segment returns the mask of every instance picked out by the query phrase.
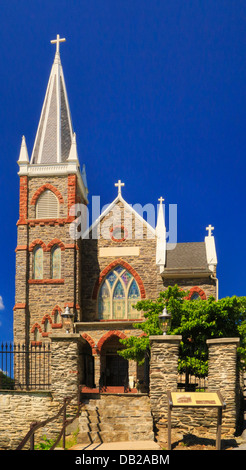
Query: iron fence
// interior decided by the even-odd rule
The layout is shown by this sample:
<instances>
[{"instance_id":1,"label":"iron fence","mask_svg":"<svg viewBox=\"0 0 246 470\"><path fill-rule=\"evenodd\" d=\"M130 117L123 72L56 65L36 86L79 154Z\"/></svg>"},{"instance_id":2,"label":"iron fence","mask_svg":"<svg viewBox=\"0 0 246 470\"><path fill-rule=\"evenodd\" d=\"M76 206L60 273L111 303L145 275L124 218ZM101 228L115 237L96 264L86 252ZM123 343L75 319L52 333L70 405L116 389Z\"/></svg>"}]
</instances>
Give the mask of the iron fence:
<instances>
[{"instance_id":1,"label":"iron fence","mask_svg":"<svg viewBox=\"0 0 246 470\"><path fill-rule=\"evenodd\" d=\"M0 389L15 390L28 390L32 389L39 390L45 390L50 388L50 368L51 354L50 343L34 344L24 344L2 343L0 347Z\"/></svg>"}]
</instances>

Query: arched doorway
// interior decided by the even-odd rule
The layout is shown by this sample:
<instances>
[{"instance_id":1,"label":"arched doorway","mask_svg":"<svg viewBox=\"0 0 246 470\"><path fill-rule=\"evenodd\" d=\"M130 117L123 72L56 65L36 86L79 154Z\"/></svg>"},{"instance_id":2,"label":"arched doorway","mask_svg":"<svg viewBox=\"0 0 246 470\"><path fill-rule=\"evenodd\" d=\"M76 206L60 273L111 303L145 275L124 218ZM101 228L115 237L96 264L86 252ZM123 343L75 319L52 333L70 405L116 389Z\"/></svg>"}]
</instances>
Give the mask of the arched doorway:
<instances>
[{"instance_id":1,"label":"arched doorway","mask_svg":"<svg viewBox=\"0 0 246 470\"><path fill-rule=\"evenodd\" d=\"M80 381L81 385L85 385L86 387L93 388L95 387L94 370L94 357L92 354L92 349L90 345L87 341L84 341L80 346L79 354L80 356L80 374L81 376Z\"/></svg>"},{"instance_id":2,"label":"arched doorway","mask_svg":"<svg viewBox=\"0 0 246 470\"><path fill-rule=\"evenodd\" d=\"M125 348L119 341L119 337L115 335L111 335L103 344L101 351L101 377L103 385L107 387L110 386L118 387L127 386L128 382L128 361L116 353L120 350Z\"/></svg>"}]
</instances>

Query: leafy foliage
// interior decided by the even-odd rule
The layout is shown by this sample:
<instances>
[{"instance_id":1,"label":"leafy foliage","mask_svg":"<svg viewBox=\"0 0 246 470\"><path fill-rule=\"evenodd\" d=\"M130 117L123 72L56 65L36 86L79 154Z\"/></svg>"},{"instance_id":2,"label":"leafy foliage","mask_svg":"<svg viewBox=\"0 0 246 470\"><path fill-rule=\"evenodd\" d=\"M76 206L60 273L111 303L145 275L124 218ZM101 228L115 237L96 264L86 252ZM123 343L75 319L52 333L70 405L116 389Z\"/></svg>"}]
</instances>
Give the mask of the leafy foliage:
<instances>
[{"instance_id":1,"label":"leafy foliage","mask_svg":"<svg viewBox=\"0 0 246 470\"><path fill-rule=\"evenodd\" d=\"M208 358L207 353L206 340L210 338L231 337L240 337L241 342L238 350L241 367L246 367L246 297L227 297L216 301L212 296L207 300L187 300L188 293L183 291L176 285L161 293L156 301L148 300L142 300L137 303L135 307L138 311L143 311L145 322L134 324L134 328L140 329L144 332L144 336L138 337L132 336L126 339L120 341L127 348L117 353L127 359L134 359L140 364L144 363L145 356L149 349L149 335L161 335L162 333L159 327L158 317L165 305L172 316L172 322L170 330L167 334L178 335L182 335L182 339L180 348L179 371L183 370L188 366L190 370L199 375L206 375Z\"/></svg>"}]
</instances>

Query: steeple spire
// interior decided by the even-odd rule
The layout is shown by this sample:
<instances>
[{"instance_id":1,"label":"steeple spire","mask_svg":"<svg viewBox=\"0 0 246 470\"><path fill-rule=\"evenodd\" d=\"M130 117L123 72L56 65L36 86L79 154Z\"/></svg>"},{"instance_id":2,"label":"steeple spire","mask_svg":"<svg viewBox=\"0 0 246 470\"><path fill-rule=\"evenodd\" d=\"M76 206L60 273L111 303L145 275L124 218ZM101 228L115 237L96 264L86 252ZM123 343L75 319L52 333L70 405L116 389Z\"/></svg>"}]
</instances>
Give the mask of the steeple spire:
<instances>
[{"instance_id":1,"label":"steeple spire","mask_svg":"<svg viewBox=\"0 0 246 470\"><path fill-rule=\"evenodd\" d=\"M57 38L50 43L56 43L56 52L50 75L42 110L38 128L31 158L30 164L52 164L65 162L69 156L73 135L72 123L65 83L59 52L59 47L60 43L65 41L65 37L61 39L57 34Z\"/></svg>"}]
</instances>

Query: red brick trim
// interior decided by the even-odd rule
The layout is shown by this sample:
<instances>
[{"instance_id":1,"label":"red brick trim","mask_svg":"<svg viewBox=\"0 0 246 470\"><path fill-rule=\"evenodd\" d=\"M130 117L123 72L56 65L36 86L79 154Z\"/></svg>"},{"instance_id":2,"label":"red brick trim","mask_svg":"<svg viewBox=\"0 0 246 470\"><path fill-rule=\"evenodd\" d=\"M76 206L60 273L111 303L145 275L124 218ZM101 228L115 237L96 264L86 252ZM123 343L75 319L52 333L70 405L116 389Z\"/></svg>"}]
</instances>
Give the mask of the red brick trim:
<instances>
[{"instance_id":1,"label":"red brick trim","mask_svg":"<svg viewBox=\"0 0 246 470\"><path fill-rule=\"evenodd\" d=\"M117 226L113 226L110 230L110 236L112 240L113 241L117 242L121 242L125 241L128 236L128 232L126 228L122 225L115 225ZM125 234L123 238L119 239L114 238L113 233L115 229L117 229L118 228L122 228L120 229L124 230L124 234Z\"/></svg>"},{"instance_id":2,"label":"red brick trim","mask_svg":"<svg viewBox=\"0 0 246 470\"><path fill-rule=\"evenodd\" d=\"M187 297L184 297L188 300L190 300L192 296L194 293L198 293L200 297L202 300L206 300L206 295L204 291L200 287L196 286L195 286L190 289L189 294Z\"/></svg>"},{"instance_id":3,"label":"red brick trim","mask_svg":"<svg viewBox=\"0 0 246 470\"><path fill-rule=\"evenodd\" d=\"M43 285L50 284L58 285L60 284L64 284L64 279L31 279L27 281L29 282L27 283L32 284L39 284Z\"/></svg>"},{"instance_id":4,"label":"red brick trim","mask_svg":"<svg viewBox=\"0 0 246 470\"><path fill-rule=\"evenodd\" d=\"M42 346L42 341L31 341L31 346Z\"/></svg>"},{"instance_id":5,"label":"red brick trim","mask_svg":"<svg viewBox=\"0 0 246 470\"><path fill-rule=\"evenodd\" d=\"M67 223L69 223L71 222L67 220L69 219L63 218L56 218L54 219L29 219L24 223L31 225L29 226L34 227L35 225L46 226L44 225L53 226L63 226ZM19 225L19 223L16 224Z\"/></svg>"},{"instance_id":6,"label":"red brick trim","mask_svg":"<svg viewBox=\"0 0 246 470\"><path fill-rule=\"evenodd\" d=\"M68 219L66 219L70 222L74 220L75 218L75 216L69 215L71 207L76 204L77 194L76 196L77 190L76 192L77 184L77 176L75 175L68 175L68 202L67 206L68 210Z\"/></svg>"},{"instance_id":7,"label":"red brick trim","mask_svg":"<svg viewBox=\"0 0 246 470\"><path fill-rule=\"evenodd\" d=\"M96 346L94 341L91 337L91 336L86 333L81 333L81 337L87 341L91 347L93 355L94 353L94 356L97 352L97 350L95 346Z\"/></svg>"},{"instance_id":8,"label":"red brick trim","mask_svg":"<svg viewBox=\"0 0 246 470\"><path fill-rule=\"evenodd\" d=\"M39 245L44 249L42 250L46 251L46 246L44 242L40 239L35 239L29 246L29 251L32 252L35 247L35 246Z\"/></svg>"},{"instance_id":9,"label":"red brick trim","mask_svg":"<svg viewBox=\"0 0 246 470\"><path fill-rule=\"evenodd\" d=\"M45 183L38 189L37 189L32 198L30 203L31 205L35 205L37 200L41 194L43 192L48 189L52 191L57 197L60 203L64 203L64 200L59 190L55 187L49 183Z\"/></svg>"},{"instance_id":10,"label":"red brick trim","mask_svg":"<svg viewBox=\"0 0 246 470\"><path fill-rule=\"evenodd\" d=\"M67 244L63 245L65 246L65 249L74 249L79 250L79 248L78 244L74 243L75 244Z\"/></svg>"},{"instance_id":11,"label":"red brick trim","mask_svg":"<svg viewBox=\"0 0 246 470\"><path fill-rule=\"evenodd\" d=\"M34 333L35 329L38 328L39 332L42 333L42 329L40 325L36 322L35 322L31 330L31 333Z\"/></svg>"},{"instance_id":12,"label":"red brick trim","mask_svg":"<svg viewBox=\"0 0 246 470\"><path fill-rule=\"evenodd\" d=\"M18 245L15 250L15 252L19 251L23 251L27 250L28 246L26 245Z\"/></svg>"},{"instance_id":13,"label":"red brick trim","mask_svg":"<svg viewBox=\"0 0 246 470\"><path fill-rule=\"evenodd\" d=\"M48 319L49 322L52 326L52 320L49 314L45 314L41 322L41 324L45 324L46 319Z\"/></svg>"},{"instance_id":14,"label":"red brick trim","mask_svg":"<svg viewBox=\"0 0 246 470\"><path fill-rule=\"evenodd\" d=\"M97 347L97 349L100 353L102 348L102 347L105 342L106 341L112 337L115 336L119 337L121 339L125 339L126 337L126 335L122 332L118 330L109 331L102 336L98 342Z\"/></svg>"},{"instance_id":15,"label":"red brick trim","mask_svg":"<svg viewBox=\"0 0 246 470\"><path fill-rule=\"evenodd\" d=\"M120 265L129 271L135 279L138 285L140 290L140 294L142 299L146 298L146 295L144 285L142 279L132 266L122 259L120 258L112 262L105 268L102 270L96 282L93 290L92 299L97 299L99 288L105 276L114 268L119 265Z\"/></svg>"},{"instance_id":16,"label":"red brick trim","mask_svg":"<svg viewBox=\"0 0 246 470\"><path fill-rule=\"evenodd\" d=\"M54 316L57 310L61 315L62 311L62 310L57 304L53 309L51 313L51 315L53 315Z\"/></svg>"},{"instance_id":17,"label":"red brick trim","mask_svg":"<svg viewBox=\"0 0 246 470\"><path fill-rule=\"evenodd\" d=\"M96 321L103 322L129 322L127 323L138 322L143 318L141 317L134 319L127 319L129 318L125 319L102 319Z\"/></svg>"},{"instance_id":18,"label":"red brick trim","mask_svg":"<svg viewBox=\"0 0 246 470\"><path fill-rule=\"evenodd\" d=\"M25 309L26 307L26 303L16 303L13 309L14 311L18 309Z\"/></svg>"},{"instance_id":19,"label":"red brick trim","mask_svg":"<svg viewBox=\"0 0 246 470\"><path fill-rule=\"evenodd\" d=\"M20 187L19 206L19 219L18 223L20 224L24 224L26 223L27 215L28 194L28 180L27 176L20 176Z\"/></svg>"},{"instance_id":20,"label":"red brick trim","mask_svg":"<svg viewBox=\"0 0 246 470\"><path fill-rule=\"evenodd\" d=\"M57 238L54 238L54 239L50 241L47 245L46 250L47 252L52 251L50 250L54 247L52 246L58 245L61 249L63 251L65 250L65 246L63 242Z\"/></svg>"}]
</instances>

